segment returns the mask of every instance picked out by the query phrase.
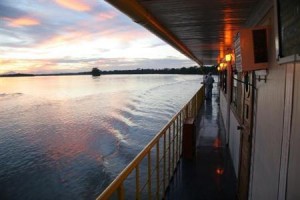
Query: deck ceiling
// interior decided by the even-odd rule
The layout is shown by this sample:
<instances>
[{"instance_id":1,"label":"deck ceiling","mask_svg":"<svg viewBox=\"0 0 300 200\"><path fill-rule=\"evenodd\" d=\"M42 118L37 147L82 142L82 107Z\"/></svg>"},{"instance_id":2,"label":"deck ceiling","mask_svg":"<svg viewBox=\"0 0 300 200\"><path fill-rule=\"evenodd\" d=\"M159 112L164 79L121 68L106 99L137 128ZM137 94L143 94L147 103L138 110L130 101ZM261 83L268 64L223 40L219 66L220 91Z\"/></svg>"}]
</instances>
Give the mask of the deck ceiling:
<instances>
[{"instance_id":1,"label":"deck ceiling","mask_svg":"<svg viewBox=\"0 0 300 200\"><path fill-rule=\"evenodd\" d=\"M244 27L250 15L255 11L255 7L259 0L129 0L107 0L107 1L130 17L135 21L148 29L178 50L182 53L198 63L198 64L213 65L217 63L219 57L223 57L224 55L231 47L234 35L237 30Z\"/></svg>"}]
</instances>

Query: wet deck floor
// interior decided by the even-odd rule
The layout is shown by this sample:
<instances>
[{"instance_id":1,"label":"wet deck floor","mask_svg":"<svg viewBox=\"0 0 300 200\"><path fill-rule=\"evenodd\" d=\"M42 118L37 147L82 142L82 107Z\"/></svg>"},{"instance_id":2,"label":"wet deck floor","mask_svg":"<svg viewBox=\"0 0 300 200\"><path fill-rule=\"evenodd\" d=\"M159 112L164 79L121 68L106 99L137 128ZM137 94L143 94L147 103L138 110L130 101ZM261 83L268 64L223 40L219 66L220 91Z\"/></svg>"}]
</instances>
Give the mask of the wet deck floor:
<instances>
[{"instance_id":1,"label":"wet deck floor","mask_svg":"<svg viewBox=\"0 0 300 200\"><path fill-rule=\"evenodd\" d=\"M177 200L234 200L236 195L236 179L230 155L229 154L229 150L225 144L225 132L224 125L221 118L217 97L214 95L212 101L205 101L204 105L201 110L201 116L197 121L197 146L195 159L191 160L185 159L181 159L166 196L166 199Z\"/></svg>"}]
</instances>

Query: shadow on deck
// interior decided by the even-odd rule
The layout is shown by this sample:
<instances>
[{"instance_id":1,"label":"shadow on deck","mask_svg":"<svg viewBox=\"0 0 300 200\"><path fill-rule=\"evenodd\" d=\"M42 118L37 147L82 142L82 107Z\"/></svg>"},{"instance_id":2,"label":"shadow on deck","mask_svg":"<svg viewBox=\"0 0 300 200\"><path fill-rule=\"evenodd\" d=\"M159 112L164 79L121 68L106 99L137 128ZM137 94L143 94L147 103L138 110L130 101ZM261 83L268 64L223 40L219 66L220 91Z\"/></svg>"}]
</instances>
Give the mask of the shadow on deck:
<instances>
[{"instance_id":1,"label":"shadow on deck","mask_svg":"<svg viewBox=\"0 0 300 200\"><path fill-rule=\"evenodd\" d=\"M196 123L197 127L197 141L196 156L193 160L181 159L177 167L177 171L175 173L166 195L166 199L177 200L231 200L235 200L237 183L231 158L229 152L229 150L225 143L225 131L223 122L221 118L217 97L214 95L212 101L206 101L202 107L200 116Z\"/></svg>"}]
</instances>

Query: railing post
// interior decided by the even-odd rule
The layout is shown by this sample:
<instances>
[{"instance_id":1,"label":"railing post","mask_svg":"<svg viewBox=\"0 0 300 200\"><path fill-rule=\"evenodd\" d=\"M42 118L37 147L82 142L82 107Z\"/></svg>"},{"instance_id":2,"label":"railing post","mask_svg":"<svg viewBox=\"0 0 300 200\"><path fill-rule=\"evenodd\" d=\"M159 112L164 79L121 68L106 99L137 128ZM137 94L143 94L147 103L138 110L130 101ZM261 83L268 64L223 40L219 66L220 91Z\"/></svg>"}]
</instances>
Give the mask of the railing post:
<instances>
[{"instance_id":1,"label":"railing post","mask_svg":"<svg viewBox=\"0 0 300 200\"><path fill-rule=\"evenodd\" d=\"M196 103L195 99L195 95L193 98L192 104L193 102L192 110L193 116L192 117L194 118L196 114L195 111L195 106L196 108L195 103Z\"/></svg>"},{"instance_id":2,"label":"railing post","mask_svg":"<svg viewBox=\"0 0 300 200\"><path fill-rule=\"evenodd\" d=\"M199 104L200 99L199 94L199 90L197 93L197 111L198 111L200 107L200 102Z\"/></svg>"},{"instance_id":3,"label":"railing post","mask_svg":"<svg viewBox=\"0 0 300 200\"><path fill-rule=\"evenodd\" d=\"M179 159L179 148L178 150L179 146L179 131L178 127L179 129L178 122L178 117L177 115L176 122L176 165Z\"/></svg>"},{"instance_id":4,"label":"railing post","mask_svg":"<svg viewBox=\"0 0 300 200\"><path fill-rule=\"evenodd\" d=\"M180 128L179 143L179 156L181 156L182 148L182 128L183 124L182 117L182 111L179 116L180 116Z\"/></svg>"},{"instance_id":5,"label":"railing post","mask_svg":"<svg viewBox=\"0 0 300 200\"><path fill-rule=\"evenodd\" d=\"M170 181L171 177L171 129L170 131L171 127L170 126L168 131L169 133L168 137L169 135L169 139L168 144L169 142L168 150L169 148L168 155L169 160L168 163L168 182Z\"/></svg>"},{"instance_id":6,"label":"railing post","mask_svg":"<svg viewBox=\"0 0 300 200\"><path fill-rule=\"evenodd\" d=\"M156 187L156 196L158 200L159 198L160 194L159 190L160 192L160 178L159 176L160 172L159 174L160 169L159 164L159 140L158 141L156 147L156 173L157 171L156 176L157 181L156 184L157 182Z\"/></svg>"},{"instance_id":7,"label":"railing post","mask_svg":"<svg viewBox=\"0 0 300 200\"><path fill-rule=\"evenodd\" d=\"M197 95L195 95L195 118L197 114Z\"/></svg>"},{"instance_id":8,"label":"railing post","mask_svg":"<svg viewBox=\"0 0 300 200\"><path fill-rule=\"evenodd\" d=\"M185 111L185 119L187 119L189 117L188 112L189 102L186 106Z\"/></svg>"},{"instance_id":9,"label":"railing post","mask_svg":"<svg viewBox=\"0 0 300 200\"><path fill-rule=\"evenodd\" d=\"M188 108L189 112L188 117L191 117L192 113L191 114L192 108L192 99L189 104L189 110Z\"/></svg>"},{"instance_id":10,"label":"railing post","mask_svg":"<svg viewBox=\"0 0 300 200\"><path fill-rule=\"evenodd\" d=\"M196 117L198 109L197 98L197 93L195 96L195 117Z\"/></svg>"},{"instance_id":11,"label":"railing post","mask_svg":"<svg viewBox=\"0 0 300 200\"><path fill-rule=\"evenodd\" d=\"M200 110L201 106L202 99L201 96L201 90L199 90L198 95L198 110Z\"/></svg>"},{"instance_id":12,"label":"railing post","mask_svg":"<svg viewBox=\"0 0 300 200\"><path fill-rule=\"evenodd\" d=\"M201 89L200 89L197 94L198 98L197 97L198 102L197 100L198 104L198 110L200 110L202 98L201 97Z\"/></svg>"},{"instance_id":13,"label":"railing post","mask_svg":"<svg viewBox=\"0 0 300 200\"><path fill-rule=\"evenodd\" d=\"M139 200L140 198L140 190L139 183L140 185L139 174L139 165L137 165L136 168L136 200Z\"/></svg>"},{"instance_id":14,"label":"railing post","mask_svg":"<svg viewBox=\"0 0 300 200\"><path fill-rule=\"evenodd\" d=\"M118 199L120 200L124 200L125 198L125 191L123 183L122 182L118 189Z\"/></svg>"},{"instance_id":15,"label":"railing post","mask_svg":"<svg viewBox=\"0 0 300 200\"><path fill-rule=\"evenodd\" d=\"M163 194L166 189L166 131L164 134L164 142L163 146L164 150L163 157L164 155L163 164Z\"/></svg>"},{"instance_id":16,"label":"railing post","mask_svg":"<svg viewBox=\"0 0 300 200\"><path fill-rule=\"evenodd\" d=\"M152 199L151 183L151 149L148 153L148 199Z\"/></svg>"},{"instance_id":17,"label":"railing post","mask_svg":"<svg viewBox=\"0 0 300 200\"><path fill-rule=\"evenodd\" d=\"M173 125L172 136L173 134L172 143L172 149L173 147L172 154L172 174L174 172L175 166L175 160L174 162L175 156L175 123L173 120Z\"/></svg>"}]
</instances>

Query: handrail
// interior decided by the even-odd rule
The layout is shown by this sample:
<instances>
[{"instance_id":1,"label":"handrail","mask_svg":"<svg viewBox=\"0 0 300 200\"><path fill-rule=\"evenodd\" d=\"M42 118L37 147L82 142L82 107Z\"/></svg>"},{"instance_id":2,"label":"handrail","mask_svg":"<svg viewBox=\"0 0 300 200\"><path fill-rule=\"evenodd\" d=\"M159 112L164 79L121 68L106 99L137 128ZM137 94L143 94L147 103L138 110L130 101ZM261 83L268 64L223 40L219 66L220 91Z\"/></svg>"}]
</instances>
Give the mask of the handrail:
<instances>
[{"instance_id":1,"label":"handrail","mask_svg":"<svg viewBox=\"0 0 300 200\"><path fill-rule=\"evenodd\" d=\"M182 129L183 123L186 118L191 117L196 117L198 111L204 100L204 87L202 86L186 105L177 113L174 116L155 136L144 148L123 170L114 180L97 198L97 200L104 200L108 199L112 196L114 192L118 191L118 199L125 199L125 189L123 183L130 174L136 169L136 199L140 199L140 190L139 175L140 171L139 166L142 160L148 156L148 181L145 183L148 184L148 194L150 198L152 194L151 189L152 189L151 184L152 175L151 166L151 150L155 149L154 147L156 146L156 168L154 168L156 172L156 196L159 200L161 189L159 178L160 180L160 171L161 173L160 161L163 160L163 165L162 170L163 178L162 183L163 181L163 195L168 185L167 185L172 177L174 172L176 168L175 164L179 161L181 155ZM160 149L159 142L162 137L163 139L163 157L159 160L160 153ZM168 133L168 139L166 138ZM168 142L168 146L165 144ZM166 163L168 160L168 166ZM176 161L174 160L176 156ZM169 173L172 172L172 175ZM168 177L168 180L165 178Z\"/></svg>"}]
</instances>

